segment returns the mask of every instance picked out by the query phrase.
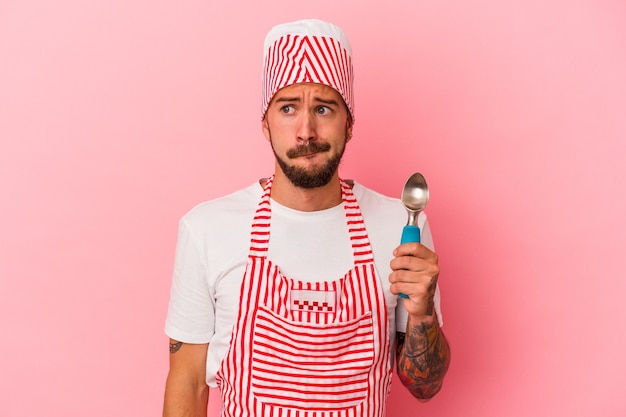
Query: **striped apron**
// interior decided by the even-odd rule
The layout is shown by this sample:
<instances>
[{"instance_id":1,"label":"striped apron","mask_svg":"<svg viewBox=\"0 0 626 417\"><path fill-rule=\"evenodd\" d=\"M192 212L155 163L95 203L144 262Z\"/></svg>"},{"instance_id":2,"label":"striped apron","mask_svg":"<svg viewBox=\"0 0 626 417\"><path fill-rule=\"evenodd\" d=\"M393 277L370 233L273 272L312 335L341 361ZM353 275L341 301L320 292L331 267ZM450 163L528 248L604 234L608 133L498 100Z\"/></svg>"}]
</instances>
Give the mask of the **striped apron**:
<instances>
[{"instance_id":1,"label":"striped apron","mask_svg":"<svg viewBox=\"0 0 626 417\"><path fill-rule=\"evenodd\" d=\"M270 197L272 177L266 185L252 225L250 254L241 288L241 305L231 338L230 346L217 374L217 382L223 401L222 417L383 417L391 383L389 326L383 290L375 269L372 251L359 206L348 184L341 180L343 201L354 257L354 266L343 278L320 282L304 282L281 275L280 268L267 259L271 216Z\"/></svg>"}]
</instances>

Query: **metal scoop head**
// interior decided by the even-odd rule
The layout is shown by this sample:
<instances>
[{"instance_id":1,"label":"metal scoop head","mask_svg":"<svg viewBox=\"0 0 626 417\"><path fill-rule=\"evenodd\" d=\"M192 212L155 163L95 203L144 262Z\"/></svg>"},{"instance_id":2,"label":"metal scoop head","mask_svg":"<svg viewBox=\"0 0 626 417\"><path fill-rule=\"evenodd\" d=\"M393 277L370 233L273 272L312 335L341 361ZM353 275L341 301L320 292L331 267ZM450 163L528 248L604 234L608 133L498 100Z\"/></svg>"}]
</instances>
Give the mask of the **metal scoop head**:
<instances>
[{"instance_id":1,"label":"metal scoop head","mask_svg":"<svg viewBox=\"0 0 626 417\"><path fill-rule=\"evenodd\" d=\"M429 199L429 193L428 186L425 179L421 173L414 173L407 181L402 192L401 200L407 210L409 216L407 224L412 225L417 225L417 219L419 212L425 208Z\"/></svg>"}]
</instances>

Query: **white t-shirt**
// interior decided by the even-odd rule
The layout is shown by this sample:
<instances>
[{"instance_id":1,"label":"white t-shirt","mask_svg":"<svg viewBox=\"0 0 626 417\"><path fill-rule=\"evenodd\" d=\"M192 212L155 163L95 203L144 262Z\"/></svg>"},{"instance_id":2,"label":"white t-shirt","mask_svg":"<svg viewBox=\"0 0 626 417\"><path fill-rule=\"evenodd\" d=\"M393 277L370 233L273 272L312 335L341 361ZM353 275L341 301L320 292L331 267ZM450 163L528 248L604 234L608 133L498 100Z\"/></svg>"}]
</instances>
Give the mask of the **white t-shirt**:
<instances>
[{"instance_id":1,"label":"white t-shirt","mask_svg":"<svg viewBox=\"0 0 626 417\"><path fill-rule=\"evenodd\" d=\"M215 375L226 353L239 308L241 284L248 258L252 220L263 191L258 182L230 195L203 203L195 207L181 219L170 299L165 331L170 338L187 343L209 343L207 358L207 385L215 387ZM327 281L339 279L353 266L353 253L349 238L343 205L315 212L302 212L285 207L272 200L271 205L272 212L268 258L278 265L284 275L303 281ZM388 197L366 188L355 182L353 192L360 206L372 248L377 271L384 290L389 320L389 328L405 332L408 315L396 296L391 293L388 278L393 249L399 245L402 229L406 223L407 213L400 200ZM421 213L418 219L422 244L434 250L425 214ZM438 290L435 296L435 309L442 324Z\"/></svg>"}]
</instances>

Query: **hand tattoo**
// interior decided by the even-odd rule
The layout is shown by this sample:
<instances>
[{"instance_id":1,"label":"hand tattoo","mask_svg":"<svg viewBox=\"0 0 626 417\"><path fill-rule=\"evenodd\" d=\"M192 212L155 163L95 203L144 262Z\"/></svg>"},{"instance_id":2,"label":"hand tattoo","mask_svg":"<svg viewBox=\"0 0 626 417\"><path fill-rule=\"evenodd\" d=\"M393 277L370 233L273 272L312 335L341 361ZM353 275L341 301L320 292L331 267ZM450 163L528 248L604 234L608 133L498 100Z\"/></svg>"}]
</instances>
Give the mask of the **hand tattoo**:
<instances>
[{"instance_id":1,"label":"hand tattoo","mask_svg":"<svg viewBox=\"0 0 626 417\"><path fill-rule=\"evenodd\" d=\"M170 353L172 354L176 353L180 349L183 344L183 342L170 342L169 349L170 349Z\"/></svg>"}]
</instances>

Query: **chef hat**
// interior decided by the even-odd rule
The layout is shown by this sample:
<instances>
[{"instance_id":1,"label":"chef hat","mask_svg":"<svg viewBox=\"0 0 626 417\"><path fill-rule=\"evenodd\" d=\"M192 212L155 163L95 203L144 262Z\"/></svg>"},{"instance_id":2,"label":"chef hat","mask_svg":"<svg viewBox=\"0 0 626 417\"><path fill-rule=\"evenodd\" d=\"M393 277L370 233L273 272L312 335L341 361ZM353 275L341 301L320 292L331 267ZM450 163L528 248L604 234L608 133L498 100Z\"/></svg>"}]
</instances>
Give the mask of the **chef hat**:
<instances>
[{"instance_id":1,"label":"chef hat","mask_svg":"<svg viewBox=\"0 0 626 417\"><path fill-rule=\"evenodd\" d=\"M279 25L272 28L265 38L264 51L264 63L262 93L262 117L264 117L272 97L282 88L294 84L307 82L323 84L334 88L342 97L354 121L354 113L352 51L347 38L342 29L330 23L314 19L308 19Z\"/></svg>"}]
</instances>

